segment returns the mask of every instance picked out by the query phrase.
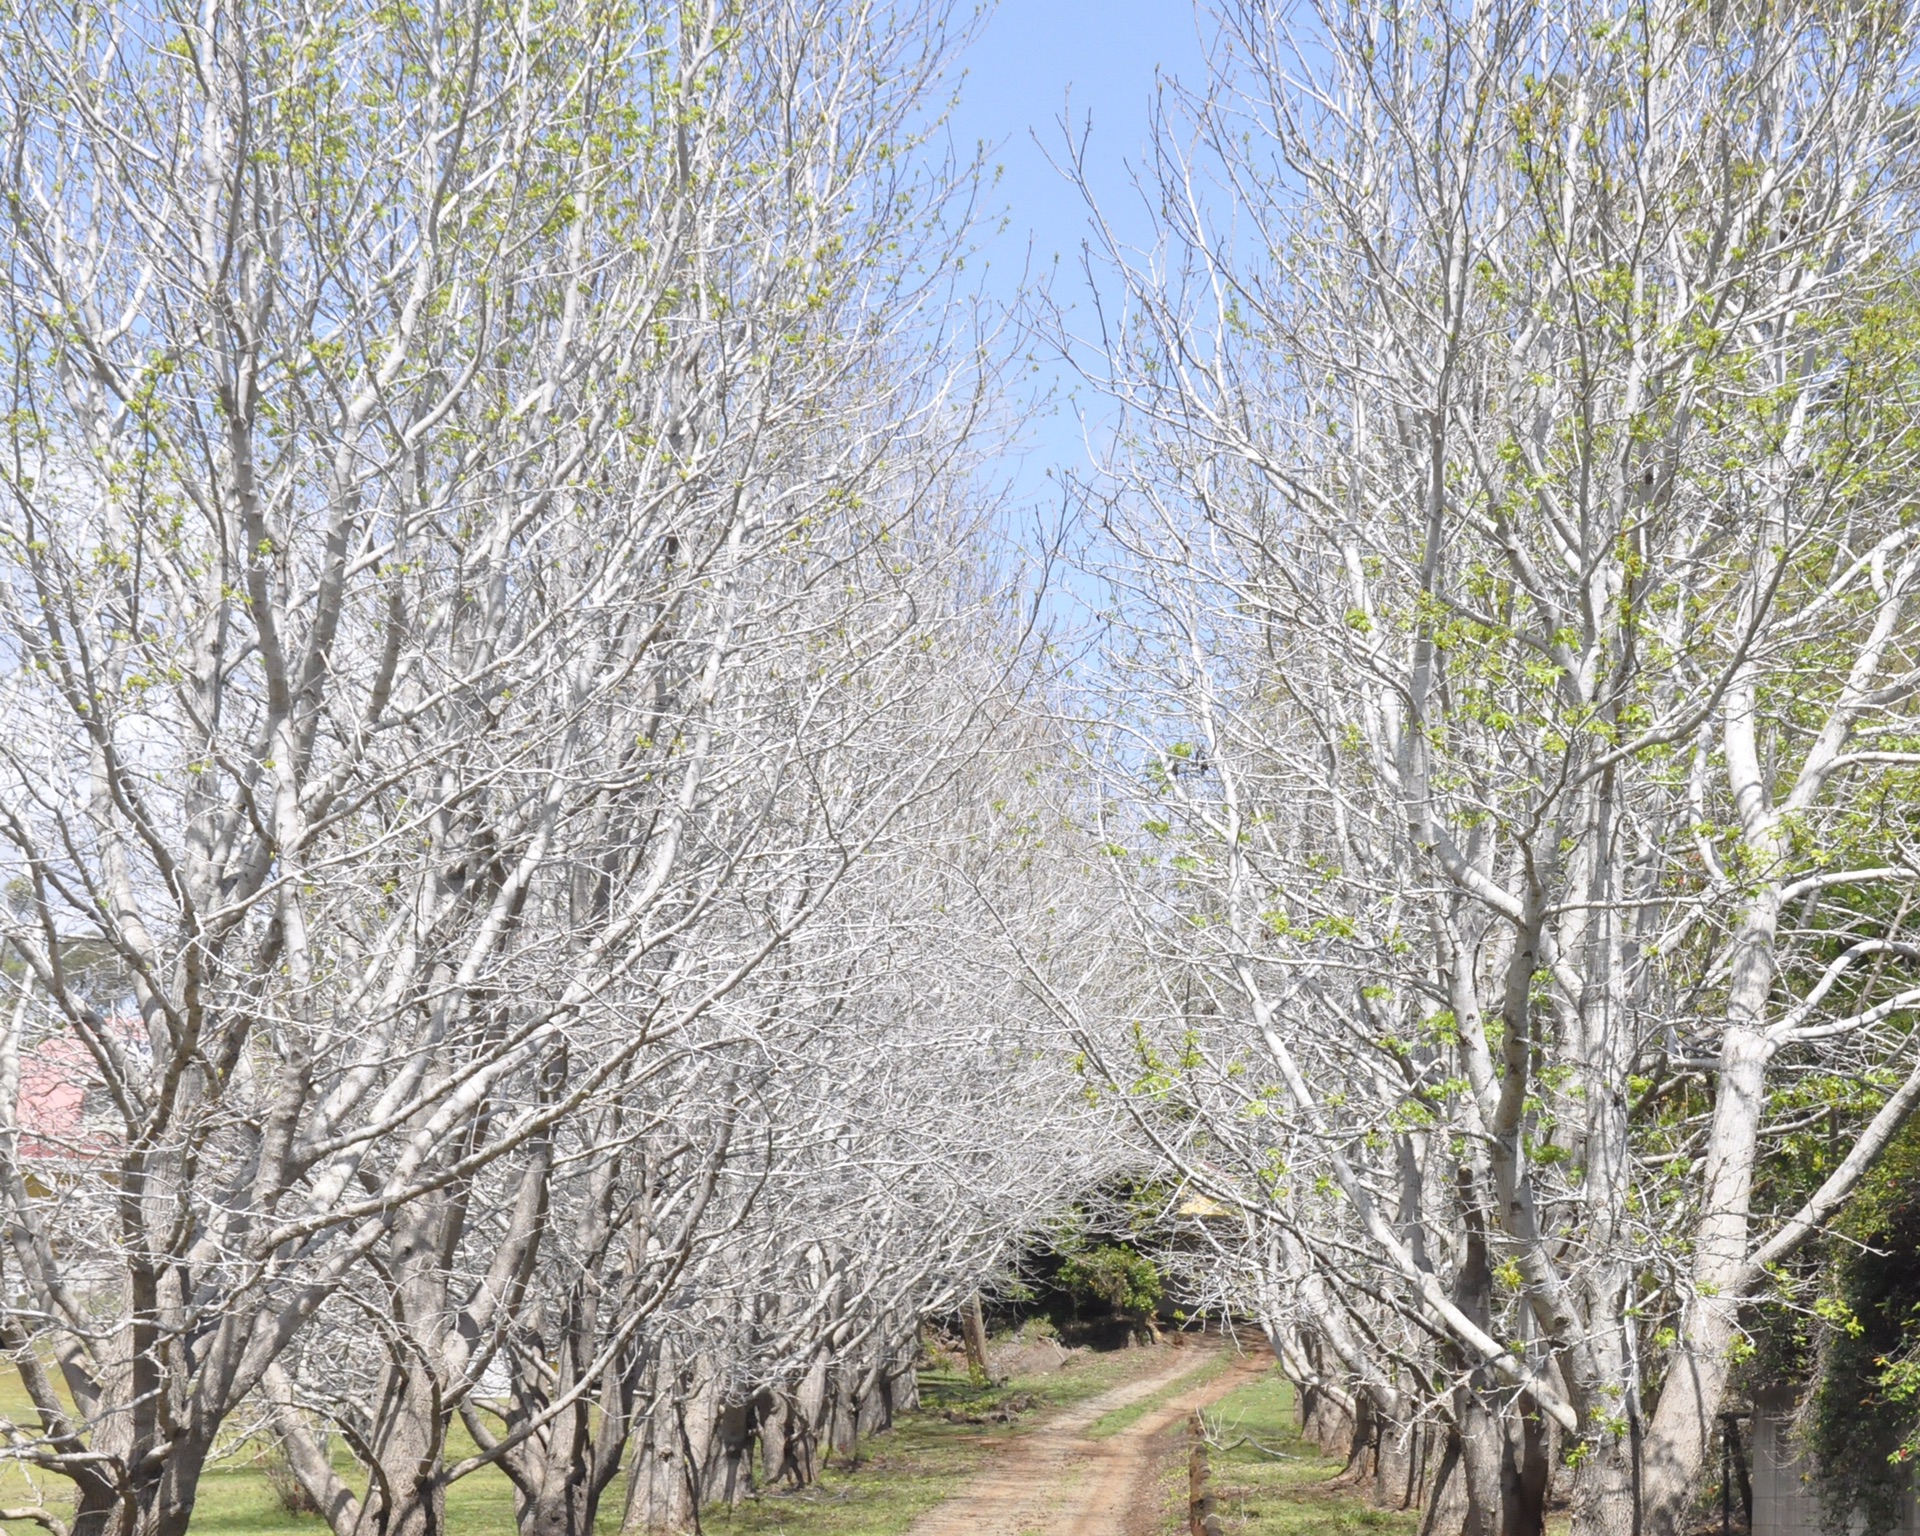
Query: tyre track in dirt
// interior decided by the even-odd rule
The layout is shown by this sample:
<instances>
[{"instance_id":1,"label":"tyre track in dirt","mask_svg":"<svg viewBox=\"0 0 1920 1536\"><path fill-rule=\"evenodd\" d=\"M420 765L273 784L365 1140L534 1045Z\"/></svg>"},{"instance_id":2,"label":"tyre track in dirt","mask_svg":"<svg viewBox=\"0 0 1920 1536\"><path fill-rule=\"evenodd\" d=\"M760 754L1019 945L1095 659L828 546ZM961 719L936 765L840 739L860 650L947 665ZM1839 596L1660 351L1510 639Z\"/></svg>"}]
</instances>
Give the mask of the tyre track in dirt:
<instances>
[{"instance_id":1,"label":"tyre track in dirt","mask_svg":"<svg viewBox=\"0 0 1920 1536\"><path fill-rule=\"evenodd\" d=\"M1264 1369L1266 1361L1242 1355L1225 1372L1175 1392L1124 1429L1102 1439L1089 1439L1088 1432L1102 1416L1151 1396L1214 1363L1221 1351L1180 1349L1160 1368L1064 1411L992 1450L990 1462L937 1507L924 1513L909 1527L908 1536L1120 1536L1137 1510L1156 1499L1155 1483L1160 1464L1154 1438L1197 1408L1210 1404Z\"/></svg>"}]
</instances>

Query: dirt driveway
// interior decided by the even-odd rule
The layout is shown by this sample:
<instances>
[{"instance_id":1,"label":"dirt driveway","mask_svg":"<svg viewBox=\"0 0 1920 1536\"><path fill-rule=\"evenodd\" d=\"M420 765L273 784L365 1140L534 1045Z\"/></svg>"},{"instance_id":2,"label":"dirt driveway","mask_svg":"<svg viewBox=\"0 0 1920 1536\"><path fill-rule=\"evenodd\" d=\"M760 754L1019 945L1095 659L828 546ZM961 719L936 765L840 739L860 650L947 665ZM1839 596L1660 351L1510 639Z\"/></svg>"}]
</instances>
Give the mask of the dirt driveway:
<instances>
[{"instance_id":1,"label":"dirt driveway","mask_svg":"<svg viewBox=\"0 0 1920 1536\"><path fill-rule=\"evenodd\" d=\"M1200 1373L1218 1358L1217 1349L1178 1349L1155 1370L1060 1413L996 1448L988 1465L909 1528L908 1536L1122 1536L1133 1514L1153 1498L1158 1462L1154 1438L1194 1409L1211 1404L1269 1364L1258 1356L1242 1357L1228 1370L1171 1395L1124 1429L1103 1439L1089 1439L1086 1432L1102 1417Z\"/></svg>"}]
</instances>

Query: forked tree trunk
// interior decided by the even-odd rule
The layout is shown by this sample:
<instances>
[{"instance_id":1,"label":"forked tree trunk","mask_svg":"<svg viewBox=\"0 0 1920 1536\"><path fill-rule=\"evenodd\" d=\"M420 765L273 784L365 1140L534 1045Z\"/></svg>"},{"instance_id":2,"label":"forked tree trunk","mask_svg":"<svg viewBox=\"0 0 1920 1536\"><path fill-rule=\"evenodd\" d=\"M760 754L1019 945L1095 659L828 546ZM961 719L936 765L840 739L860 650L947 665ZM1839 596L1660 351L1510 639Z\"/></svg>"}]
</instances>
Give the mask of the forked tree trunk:
<instances>
[{"instance_id":1,"label":"forked tree trunk","mask_svg":"<svg viewBox=\"0 0 1920 1536\"><path fill-rule=\"evenodd\" d=\"M416 1363L389 1386L372 1442L377 1456L352 1536L446 1536L445 1486L441 1478L444 1429L437 1410L440 1395L424 1370Z\"/></svg>"},{"instance_id":2,"label":"forked tree trunk","mask_svg":"<svg viewBox=\"0 0 1920 1536\"><path fill-rule=\"evenodd\" d=\"M980 1294L976 1290L963 1306L961 1318L963 1339L969 1373L977 1383L988 1384L992 1380L988 1356L988 1340Z\"/></svg>"},{"instance_id":3,"label":"forked tree trunk","mask_svg":"<svg viewBox=\"0 0 1920 1536\"><path fill-rule=\"evenodd\" d=\"M656 1366L655 1391L631 1462L627 1505L622 1526L623 1536L655 1532L681 1532L697 1528L697 1509L704 1498L713 1461L720 1408L718 1376L708 1356L696 1356L685 1369L676 1369L665 1352Z\"/></svg>"},{"instance_id":4,"label":"forked tree trunk","mask_svg":"<svg viewBox=\"0 0 1920 1536\"><path fill-rule=\"evenodd\" d=\"M760 1449L760 1478L763 1485L770 1487L784 1480L796 1487L803 1486L810 1480L811 1469L797 1464L796 1450L800 1448L791 1431L794 1420L792 1406L785 1391L775 1388L762 1389L754 1401Z\"/></svg>"},{"instance_id":5,"label":"forked tree trunk","mask_svg":"<svg viewBox=\"0 0 1920 1536\"><path fill-rule=\"evenodd\" d=\"M640 1536L644 1533L685 1531L692 1528L693 1514L690 1485L681 1444L677 1416L671 1393L662 1381L635 1439L630 1465L626 1506L622 1526L622 1536Z\"/></svg>"},{"instance_id":6,"label":"forked tree trunk","mask_svg":"<svg viewBox=\"0 0 1920 1536\"><path fill-rule=\"evenodd\" d=\"M823 1437L831 1454L845 1459L851 1456L857 1443L859 1402L856 1372L850 1361L841 1360L833 1373L827 1403L827 1414Z\"/></svg>"}]
</instances>

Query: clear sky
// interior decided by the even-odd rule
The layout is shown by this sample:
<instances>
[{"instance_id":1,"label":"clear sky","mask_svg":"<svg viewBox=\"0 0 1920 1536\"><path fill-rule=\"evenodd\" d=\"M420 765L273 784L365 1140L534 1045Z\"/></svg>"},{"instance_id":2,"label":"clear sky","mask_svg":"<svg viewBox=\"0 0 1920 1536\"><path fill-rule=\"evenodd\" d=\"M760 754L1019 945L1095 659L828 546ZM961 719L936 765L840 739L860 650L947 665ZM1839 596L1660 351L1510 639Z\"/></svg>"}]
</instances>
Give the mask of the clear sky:
<instances>
[{"instance_id":1,"label":"clear sky","mask_svg":"<svg viewBox=\"0 0 1920 1536\"><path fill-rule=\"evenodd\" d=\"M987 287L997 298L1012 298L1031 248L1036 275L1060 258L1059 295L1064 299L1079 295L1078 254L1086 225L1085 205L1046 158L1061 156L1063 118L1070 118L1076 134L1090 123L1088 166L1101 204L1124 233L1141 227L1127 167L1140 161L1157 72L1192 81L1200 79L1202 52L1191 0L1000 0L966 59L960 106L951 123L957 149L985 142L1002 174L988 201L1004 206L1008 227L989 242ZM1069 410L1031 424L1031 451L1015 476L1023 496L1046 497L1045 466L1081 457L1081 436Z\"/></svg>"}]
</instances>

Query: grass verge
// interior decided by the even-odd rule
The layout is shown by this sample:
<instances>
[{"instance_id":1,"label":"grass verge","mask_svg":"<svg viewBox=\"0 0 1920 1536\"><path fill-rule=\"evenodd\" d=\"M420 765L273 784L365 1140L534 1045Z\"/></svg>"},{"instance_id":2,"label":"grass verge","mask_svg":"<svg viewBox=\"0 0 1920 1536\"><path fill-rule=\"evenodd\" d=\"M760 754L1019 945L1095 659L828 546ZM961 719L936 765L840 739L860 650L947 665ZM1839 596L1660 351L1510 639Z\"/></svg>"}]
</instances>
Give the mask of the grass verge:
<instances>
[{"instance_id":1,"label":"grass verge","mask_svg":"<svg viewBox=\"0 0 1920 1536\"><path fill-rule=\"evenodd\" d=\"M1275 1367L1234 1390L1208 1409L1206 1419L1229 1448L1210 1453L1215 1507L1229 1536L1358 1536L1362 1533L1414 1536L1419 1526L1418 1512L1376 1510L1350 1487L1332 1484L1342 1465L1299 1437L1295 1427L1290 1386ZM1170 1457L1161 1487L1164 1531L1185 1530L1186 1467L1184 1453ZM1282 1454L1283 1459L1269 1456L1246 1440Z\"/></svg>"}]
</instances>

